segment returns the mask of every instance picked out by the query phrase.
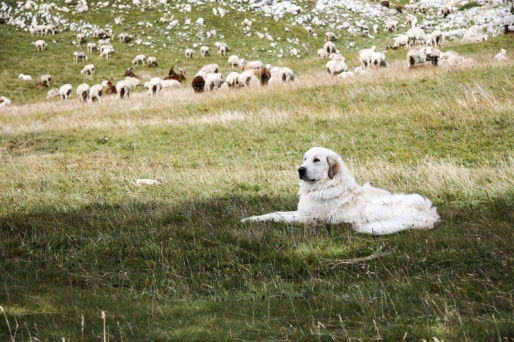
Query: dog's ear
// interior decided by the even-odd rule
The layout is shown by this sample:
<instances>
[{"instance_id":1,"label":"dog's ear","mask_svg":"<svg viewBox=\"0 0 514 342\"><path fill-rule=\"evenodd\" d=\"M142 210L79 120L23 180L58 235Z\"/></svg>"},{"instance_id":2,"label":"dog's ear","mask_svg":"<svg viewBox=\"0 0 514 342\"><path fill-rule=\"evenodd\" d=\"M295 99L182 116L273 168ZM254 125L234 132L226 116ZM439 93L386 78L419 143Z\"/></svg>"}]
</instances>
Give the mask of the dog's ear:
<instances>
[{"instance_id":1,"label":"dog's ear","mask_svg":"<svg viewBox=\"0 0 514 342\"><path fill-rule=\"evenodd\" d=\"M329 179L332 179L339 171L340 165L337 159L333 157L329 156L328 158L327 156L327 160L329 167L328 175Z\"/></svg>"}]
</instances>

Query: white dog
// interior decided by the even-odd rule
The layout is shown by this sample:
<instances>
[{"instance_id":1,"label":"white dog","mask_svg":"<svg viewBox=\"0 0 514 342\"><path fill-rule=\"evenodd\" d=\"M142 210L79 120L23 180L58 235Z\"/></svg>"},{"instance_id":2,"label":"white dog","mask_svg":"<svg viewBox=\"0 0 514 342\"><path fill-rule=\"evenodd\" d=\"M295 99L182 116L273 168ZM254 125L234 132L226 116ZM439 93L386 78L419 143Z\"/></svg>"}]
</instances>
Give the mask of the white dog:
<instances>
[{"instance_id":1,"label":"white dog","mask_svg":"<svg viewBox=\"0 0 514 342\"><path fill-rule=\"evenodd\" d=\"M340 156L333 151L322 147L314 147L305 153L302 164L298 170L300 181L298 211L282 212L277 212L246 218L241 221L265 221L306 223L319 222L336 224L341 223L350 223L356 232L378 235L383 235L395 233L408 229L431 229L439 219L436 209L430 200L417 194L393 194L385 190L376 188L368 184L362 186L358 185Z\"/></svg>"}]
</instances>

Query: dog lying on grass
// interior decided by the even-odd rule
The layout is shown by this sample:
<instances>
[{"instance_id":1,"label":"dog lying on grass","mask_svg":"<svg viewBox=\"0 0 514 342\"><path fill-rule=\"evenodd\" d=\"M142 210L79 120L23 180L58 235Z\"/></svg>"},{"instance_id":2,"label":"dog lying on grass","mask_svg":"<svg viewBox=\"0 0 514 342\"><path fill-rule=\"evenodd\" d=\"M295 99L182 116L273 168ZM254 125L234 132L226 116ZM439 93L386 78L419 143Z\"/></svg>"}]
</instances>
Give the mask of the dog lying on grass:
<instances>
[{"instance_id":1,"label":"dog lying on grass","mask_svg":"<svg viewBox=\"0 0 514 342\"><path fill-rule=\"evenodd\" d=\"M264 221L308 223L349 223L356 232L377 235L386 235L409 229L432 229L439 219L437 210L429 199L417 194L390 193L386 190L376 188L367 183L362 186L358 185L340 156L334 151L321 147L314 147L305 153L302 164L298 169L300 183L298 207L296 211L278 212L245 218L241 222L254 221Z\"/></svg>"}]
</instances>

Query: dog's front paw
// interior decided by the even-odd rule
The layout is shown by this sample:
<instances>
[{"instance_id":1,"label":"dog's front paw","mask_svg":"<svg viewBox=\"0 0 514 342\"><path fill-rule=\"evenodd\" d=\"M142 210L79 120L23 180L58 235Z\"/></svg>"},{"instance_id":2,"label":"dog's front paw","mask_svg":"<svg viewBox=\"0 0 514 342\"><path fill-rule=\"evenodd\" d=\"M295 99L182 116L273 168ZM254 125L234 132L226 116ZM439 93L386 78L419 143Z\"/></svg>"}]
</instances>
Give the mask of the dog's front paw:
<instances>
[{"instance_id":1,"label":"dog's front paw","mask_svg":"<svg viewBox=\"0 0 514 342\"><path fill-rule=\"evenodd\" d=\"M246 217L248 218L241 219L241 222L253 222L260 221L260 220L258 216L252 216L250 217Z\"/></svg>"}]
</instances>

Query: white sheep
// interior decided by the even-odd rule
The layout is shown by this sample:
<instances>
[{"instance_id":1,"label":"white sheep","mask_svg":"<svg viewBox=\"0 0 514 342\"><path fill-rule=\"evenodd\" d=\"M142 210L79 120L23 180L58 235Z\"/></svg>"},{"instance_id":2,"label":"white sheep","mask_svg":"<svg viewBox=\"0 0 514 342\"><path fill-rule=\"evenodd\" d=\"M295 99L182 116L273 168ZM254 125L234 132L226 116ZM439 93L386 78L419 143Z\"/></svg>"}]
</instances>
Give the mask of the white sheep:
<instances>
[{"instance_id":1,"label":"white sheep","mask_svg":"<svg viewBox=\"0 0 514 342\"><path fill-rule=\"evenodd\" d=\"M390 32L397 31L398 21L396 20L389 20L385 23L384 28L384 30L388 32Z\"/></svg>"},{"instance_id":2,"label":"white sheep","mask_svg":"<svg viewBox=\"0 0 514 342\"><path fill-rule=\"evenodd\" d=\"M45 31L46 27L45 25L36 25L30 28L31 35L43 35Z\"/></svg>"},{"instance_id":3,"label":"white sheep","mask_svg":"<svg viewBox=\"0 0 514 342\"><path fill-rule=\"evenodd\" d=\"M158 93L163 89L162 80L161 78L157 77L152 77L149 82L145 82L144 87L148 89L147 94L155 96Z\"/></svg>"},{"instance_id":4,"label":"white sheep","mask_svg":"<svg viewBox=\"0 0 514 342\"><path fill-rule=\"evenodd\" d=\"M348 68L345 62L345 58L340 54L335 54L332 58L331 60L326 63L326 68L329 75L337 75L343 72L347 72Z\"/></svg>"},{"instance_id":5,"label":"white sheep","mask_svg":"<svg viewBox=\"0 0 514 342\"><path fill-rule=\"evenodd\" d=\"M502 62L508 60L507 53L506 49L501 49L499 53L494 56L494 60L498 62Z\"/></svg>"},{"instance_id":6,"label":"white sheep","mask_svg":"<svg viewBox=\"0 0 514 342\"><path fill-rule=\"evenodd\" d=\"M224 82L224 77L222 73L210 73L205 76L205 90L211 91L216 90L221 88Z\"/></svg>"},{"instance_id":7,"label":"white sheep","mask_svg":"<svg viewBox=\"0 0 514 342\"><path fill-rule=\"evenodd\" d=\"M131 41L132 40L132 36L125 32L121 33L118 36L120 43L127 43Z\"/></svg>"},{"instance_id":8,"label":"white sheep","mask_svg":"<svg viewBox=\"0 0 514 342\"><path fill-rule=\"evenodd\" d=\"M103 88L101 84L96 84L92 86L91 86L89 90L89 101L92 102L96 101L100 102L103 95Z\"/></svg>"},{"instance_id":9,"label":"white sheep","mask_svg":"<svg viewBox=\"0 0 514 342\"><path fill-rule=\"evenodd\" d=\"M241 66L240 65L240 60L238 56L236 55L231 55L228 59L228 65L232 68Z\"/></svg>"},{"instance_id":10,"label":"white sheep","mask_svg":"<svg viewBox=\"0 0 514 342\"><path fill-rule=\"evenodd\" d=\"M134 59L132 60L132 64L139 65L139 64L144 65L145 63L146 56L143 54L138 54L140 55L136 55Z\"/></svg>"},{"instance_id":11,"label":"white sheep","mask_svg":"<svg viewBox=\"0 0 514 342\"><path fill-rule=\"evenodd\" d=\"M57 88L56 88L49 90L47 93L47 97L46 97L47 99L55 97L60 96L60 90Z\"/></svg>"},{"instance_id":12,"label":"white sheep","mask_svg":"<svg viewBox=\"0 0 514 342\"><path fill-rule=\"evenodd\" d=\"M210 63L203 66L200 70L201 73L209 74L210 73L218 73L220 69L218 64L214 63Z\"/></svg>"},{"instance_id":13,"label":"white sheep","mask_svg":"<svg viewBox=\"0 0 514 342\"><path fill-rule=\"evenodd\" d=\"M375 52L371 54L371 63L369 63L373 66L386 67L387 65L385 54L381 52Z\"/></svg>"},{"instance_id":14,"label":"white sheep","mask_svg":"<svg viewBox=\"0 0 514 342\"><path fill-rule=\"evenodd\" d=\"M409 41L409 37L405 34L403 35L401 35L396 38L394 44L393 43L393 48L396 49L401 47L405 47L408 45Z\"/></svg>"},{"instance_id":15,"label":"white sheep","mask_svg":"<svg viewBox=\"0 0 514 342\"><path fill-rule=\"evenodd\" d=\"M95 66L92 64L88 64L83 67L83 68L80 72L81 74L86 75L91 75L95 74Z\"/></svg>"},{"instance_id":16,"label":"white sheep","mask_svg":"<svg viewBox=\"0 0 514 342\"><path fill-rule=\"evenodd\" d=\"M94 43L88 43L87 46L87 51L90 53L98 51L98 46Z\"/></svg>"},{"instance_id":17,"label":"white sheep","mask_svg":"<svg viewBox=\"0 0 514 342\"><path fill-rule=\"evenodd\" d=\"M244 71L239 74L238 73L238 78L237 83L239 87L248 87L250 86L259 84L259 79L255 76L253 72L249 71Z\"/></svg>"},{"instance_id":18,"label":"white sheep","mask_svg":"<svg viewBox=\"0 0 514 342\"><path fill-rule=\"evenodd\" d=\"M131 87L128 82L124 80L121 80L117 82L116 86L117 98L120 99L129 98L130 92Z\"/></svg>"},{"instance_id":19,"label":"white sheep","mask_svg":"<svg viewBox=\"0 0 514 342\"><path fill-rule=\"evenodd\" d=\"M330 31L326 33L325 40L328 41L333 41L337 40L337 39L336 35L332 32L331 33Z\"/></svg>"},{"instance_id":20,"label":"white sheep","mask_svg":"<svg viewBox=\"0 0 514 342\"><path fill-rule=\"evenodd\" d=\"M235 88L239 86L238 79L239 74L237 72L233 71L226 76L225 81L229 88Z\"/></svg>"},{"instance_id":21,"label":"white sheep","mask_svg":"<svg viewBox=\"0 0 514 342\"><path fill-rule=\"evenodd\" d=\"M75 63L79 63L77 62L82 61L84 62L88 60L88 58L84 52L82 51L75 51L73 54L73 58Z\"/></svg>"},{"instance_id":22,"label":"white sheep","mask_svg":"<svg viewBox=\"0 0 514 342\"><path fill-rule=\"evenodd\" d=\"M427 59L426 51L424 47L420 49L410 49L407 54L407 58L409 65L409 67L413 67L418 64L422 65L426 63Z\"/></svg>"},{"instance_id":23,"label":"white sheep","mask_svg":"<svg viewBox=\"0 0 514 342\"><path fill-rule=\"evenodd\" d=\"M188 47L185 51L185 55L187 60L189 60L193 59L193 55L194 53L193 49L189 48Z\"/></svg>"},{"instance_id":24,"label":"white sheep","mask_svg":"<svg viewBox=\"0 0 514 342\"><path fill-rule=\"evenodd\" d=\"M161 81L163 90L164 89L170 89L179 88L181 87L181 83L177 80L171 79L167 80L163 80Z\"/></svg>"},{"instance_id":25,"label":"white sheep","mask_svg":"<svg viewBox=\"0 0 514 342\"><path fill-rule=\"evenodd\" d=\"M406 35L408 36L409 40L409 46L424 45L426 45L425 44L427 40L427 36L423 30L419 27L412 27L407 31Z\"/></svg>"},{"instance_id":26,"label":"white sheep","mask_svg":"<svg viewBox=\"0 0 514 342\"><path fill-rule=\"evenodd\" d=\"M50 74L45 74L41 75L40 79L42 84L46 84L48 87L50 84L51 78L52 78Z\"/></svg>"},{"instance_id":27,"label":"white sheep","mask_svg":"<svg viewBox=\"0 0 514 342\"><path fill-rule=\"evenodd\" d=\"M59 94L64 101L65 99L65 101L71 98L72 90L73 88L71 84L63 84L59 89Z\"/></svg>"},{"instance_id":28,"label":"white sheep","mask_svg":"<svg viewBox=\"0 0 514 342\"><path fill-rule=\"evenodd\" d=\"M374 34L378 34L379 32L379 26L378 24L374 24L372 28L374 33Z\"/></svg>"},{"instance_id":29,"label":"white sheep","mask_svg":"<svg viewBox=\"0 0 514 342\"><path fill-rule=\"evenodd\" d=\"M215 42L214 46L217 53L223 56L225 56L226 52L230 51L230 49L226 43L224 42Z\"/></svg>"},{"instance_id":30,"label":"white sheep","mask_svg":"<svg viewBox=\"0 0 514 342\"><path fill-rule=\"evenodd\" d=\"M293 72L291 68L285 67L266 67L270 70L271 76L270 82L277 80L281 82L289 82L294 81L295 77Z\"/></svg>"},{"instance_id":31,"label":"white sheep","mask_svg":"<svg viewBox=\"0 0 514 342\"><path fill-rule=\"evenodd\" d=\"M328 54L335 53L336 53L336 48L335 44L331 41L328 41L324 43L324 47L323 47L327 52Z\"/></svg>"},{"instance_id":32,"label":"white sheep","mask_svg":"<svg viewBox=\"0 0 514 342\"><path fill-rule=\"evenodd\" d=\"M80 34L77 34L76 39L78 44L80 45L82 43L86 42L86 38L85 40L86 35L82 33L78 33Z\"/></svg>"},{"instance_id":33,"label":"white sheep","mask_svg":"<svg viewBox=\"0 0 514 342\"><path fill-rule=\"evenodd\" d=\"M86 83L82 83L77 86L76 93L78 97L81 102L86 102L88 99L90 90L90 86Z\"/></svg>"},{"instance_id":34,"label":"white sheep","mask_svg":"<svg viewBox=\"0 0 514 342\"><path fill-rule=\"evenodd\" d=\"M101 45L100 49L101 51L100 55L99 56L100 58L104 58L108 59L111 58L114 53L114 48L111 46L113 45Z\"/></svg>"},{"instance_id":35,"label":"white sheep","mask_svg":"<svg viewBox=\"0 0 514 342\"><path fill-rule=\"evenodd\" d=\"M126 75L125 82L132 88L134 88L140 85L141 83L141 82L137 77L127 76Z\"/></svg>"},{"instance_id":36,"label":"white sheep","mask_svg":"<svg viewBox=\"0 0 514 342\"><path fill-rule=\"evenodd\" d=\"M55 35L55 25L51 24L47 24L45 28L45 35L50 34Z\"/></svg>"},{"instance_id":37,"label":"white sheep","mask_svg":"<svg viewBox=\"0 0 514 342\"><path fill-rule=\"evenodd\" d=\"M34 41L36 42L34 43L38 51L45 51L47 46L46 42L43 40L36 40L38 41Z\"/></svg>"},{"instance_id":38,"label":"white sheep","mask_svg":"<svg viewBox=\"0 0 514 342\"><path fill-rule=\"evenodd\" d=\"M18 78L19 78L25 81L31 81L32 79L33 78L29 75L21 74L19 74Z\"/></svg>"},{"instance_id":39,"label":"white sheep","mask_svg":"<svg viewBox=\"0 0 514 342\"><path fill-rule=\"evenodd\" d=\"M0 96L0 107L6 106L11 104L12 102L9 98L2 96Z\"/></svg>"},{"instance_id":40,"label":"white sheep","mask_svg":"<svg viewBox=\"0 0 514 342\"><path fill-rule=\"evenodd\" d=\"M317 53L317 57L322 58L329 58L330 53L323 48L319 48L321 49L318 49Z\"/></svg>"},{"instance_id":41,"label":"white sheep","mask_svg":"<svg viewBox=\"0 0 514 342\"><path fill-rule=\"evenodd\" d=\"M210 56L209 47L207 46L201 46L200 49L200 53L202 57L208 57Z\"/></svg>"},{"instance_id":42,"label":"white sheep","mask_svg":"<svg viewBox=\"0 0 514 342\"><path fill-rule=\"evenodd\" d=\"M158 66L157 57L153 56L149 56L147 59L147 65L150 67L156 67Z\"/></svg>"},{"instance_id":43,"label":"white sheep","mask_svg":"<svg viewBox=\"0 0 514 342\"><path fill-rule=\"evenodd\" d=\"M427 42L426 40L427 45L431 45L435 47L439 47L442 44L443 40L443 35L441 31L439 30L434 30L434 31L427 35Z\"/></svg>"},{"instance_id":44,"label":"white sheep","mask_svg":"<svg viewBox=\"0 0 514 342\"><path fill-rule=\"evenodd\" d=\"M371 60L373 55L376 51L376 46L372 46L371 48L361 49L358 54L359 61L364 69L368 67L371 63Z\"/></svg>"}]
</instances>

